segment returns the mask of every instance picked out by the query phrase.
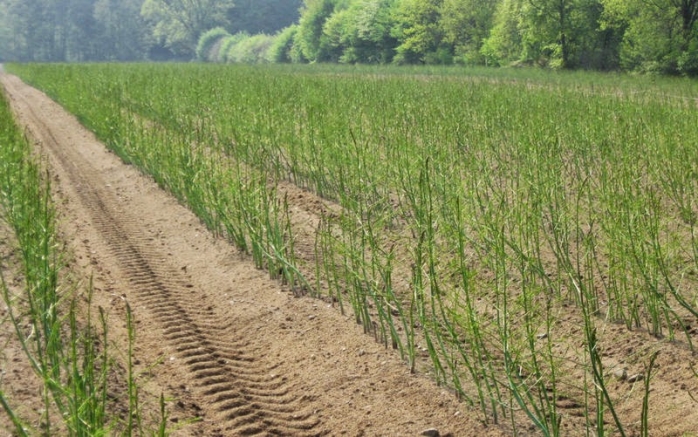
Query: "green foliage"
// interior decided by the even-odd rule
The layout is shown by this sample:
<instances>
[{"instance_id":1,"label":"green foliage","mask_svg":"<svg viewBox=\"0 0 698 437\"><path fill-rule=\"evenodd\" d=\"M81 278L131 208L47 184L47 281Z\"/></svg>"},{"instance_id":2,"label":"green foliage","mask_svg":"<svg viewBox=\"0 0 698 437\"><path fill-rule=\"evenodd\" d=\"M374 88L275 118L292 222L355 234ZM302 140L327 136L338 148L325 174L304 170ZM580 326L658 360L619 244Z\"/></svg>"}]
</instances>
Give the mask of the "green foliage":
<instances>
[{"instance_id":1,"label":"green foliage","mask_svg":"<svg viewBox=\"0 0 698 437\"><path fill-rule=\"evenodd\" d=\"M452 49L458 63L469 65L476 65L485 63L481 50L483 42L488 36L492 25L495 10L498 0L443 0L441 12L441 25L443 29L444 40Z\"/></svg>"},{"instance_id":2,"label":"green foliage","mask_svg":"<svg viewBox=\"0 0 698 437\"><path fill-rule=\"evenodd\" d=\"M140 16L141 0L68 0L64 1L42 0L0 0L0 55L7 61L13 60L24 61L64 61L144 59L149 46L145 24Z\"/></svg>"},{"instance_id":3,"label":"green foliage","mask_svg":"<svg viewBox=\"0 0 698 437\"><path fill-rule=\"evenodd\" d=\"M234 6L228 14L230 25L229 29L232 33L244 31L250 34L264 33L265 34L274 34L289 26L294 25L298 21L300 14L299 10L303 2L302 0L234 0Z\"/></svg>"},{"instance_id":4,"label":"green foliage","mask_svg":"<svg viewBox=\"0 0 698 437\"><path fill-rule=\"evenodd\" d=\"M5 306L4 322L14 327L17 341L42 387L40 404L36 408L42 410L40 430L26 429L22 419L13 408L13 401L0 388L0 407L8 414L16 428L16 435L47 435L92 436L115 435L115 428L125 428L122 435L133 435L137 430L132 420L139 421L144 409L140 403L131 403L123 410L114 408L113 400L107 393L118 393L123 389L110 386L117 380L109 376L116 370L110 348L112 341L107 336L106 315L100 306L98 322L91 317L91 284L85 295L78 295L70 279L72 275L64 272L63 256L57 230L56 214L51 199L50 175L38 165L24 131L18 128L5 96L0 93L0 218L14 233L20 267L15 274L23 274L23 290L10 291L4 275L7 265L0 269L0 298ZM139 435L156 435L150 430L139 426ZM162 431L159 435L167 435L167 423L163 420L159 425ZM128 391L137 390L136 381L129 381ZM77 318L83 314L77 308L88 307L85 317ZM55 426L53 411L56 417L65 426ZM128 331L133 334L133 325L129 324Z\"/></svg>"},{"instance_id":5,"label":"green foliage","mask_svg":"<svg viewBox=\"0 0 698 437\"><path fill-rule=\"evenodd\" d=\"M228 34L223 28L217 28L203 35L199 45L206 60L214 62L234 63L253 64L271 62L275 55L273 51L275 48L274 43L277 41L278 37L261 34L251 36L245 32L239 32L233 35Z\"/></svg>"},{"instance_id":6,"label":"green foliage","mask_svg":"<svg viewBox=\"0 0 698 437\"><path fill-rule=\"evenodd\" d=\"M218 59L218 50L211 50L218 44L219 50L221 47L219 43L224 39L231 35L222 27L216 27L202 34L197 44L196 53L197 59L201 61L212 61Z\"/></svg>"},{"instance_id":7,"label":"green foliage","mask_svg":"<svg viewBox=\"0 0 698 437\"><path fill-rule=\"evenodd\" d=\"M696 25L698 18L698 0L660 0L656 1L642 0L604 0L603 26L624 32L620 55L622 66L627 69L654 73L695 75L695 49L698 42L698 29Z\"/></svg>"},{"instance_id":8,"label":"green foliage","mask_svg":"<svg viewBox=\"0 0 698 437\"><path fill-rule=\"evenodd\" d=\"M301 35L297 28L293 36L293 43L289 55L293 63L308 63L309 61L304 55L303 53Z\"/></svg>"},{"instance_id":9,"label":"green foliage","mask_svg":"<svg viewBox=\"0 0 698 437\"><path fill-rule=\"evenodd\" d=\"M296 41L304 58L312 62L319 61L326 61L330 58L330 54L328 37L324 31L327 20L331 17L341 0L305 0L300 19L299 24Z\"/></svg>"},{"instance_id":10,"label":"green foliage","mask_svg":"<svg viewBox=\"0 0 698 437\"><path fill-rule=\"evenodd\" d=\"M237 42L228 46L225 56L226 62L230 63L253 64L264 63L269 62L269 52L274 40L273 36L260 34L246 37L240 36Z\"/></svg>"},{"instance_id":11,"label":"green foliage","mask_svg":"<svg viewBox=\"0 0 698 437\"><path fill-rule=\"evenodd\" d=\"M538 66L560 69L624 70L668 74L696 75L698 0L267 0L65 0L65 4L51 0L0 0L0 57L25 61L56 61L154 59L225 59L228 52L206 53L196 49L203 33L220 26L230 33L277 35L269 56L282 62L334 62L343 63L448 64L506 66Z\"/></svg>"},{"instance_id":12,"label":"green foliage","mask_svg":"<svg viewBox=\"0 0 698 437\"><path fill-rule=\"evenodd\" d=\"M86 58L85 60L100 59L114 61L140 60L145 58L146 52L149 47L147 27L140 13L142 0L97 0L94 5L94 16L99 28L98 33L99 56ZM85 33L83 38L92 39L93 35Z\"/></svg>"},{"instance_id":13,"label":"green foliage","mask_svg":"<svg viewBox=\"0 0 698 437\"><path fill-rule=\"evenodd\" d=\"M523 43L519 29L522 19L522 4L523 0L502 0L498 5L493 17L493 27L489 36L484 42L480 51L490 65L507 65L519 59L521 54Z\"/></svg>"},{"instance_id":14,"label":"green foliage","mask_svg":"<svg viewBox=\"0 0 698 437\"><path fill-rule=\"evenodd\" d=\"M293 25L286 28L277 34L272 45L269 50L269 58L270 62L279 63L288 63L292 62L292 56L291 52L293 48L295 36L298 30L298 25Z\"/></svg>"},{"instance_id":15,"label":"green foliage","mask_svg":"<svg viewBox=\"0 0 698 437\"><path fill-rule=\"evenodd\" d=\"M351 15L348 9L345 9L334 12L323 25L321 40L321 60L327 62L339 62L342 58L345 49L350 46L348 38L350 33L351 21Z\"/></svg>"},{"instance_id":16,"label":"green foliage","mask_svg":"<svg viewBox=\"0 0 698 437\"><path fill-rule=\"evenodd\" d=\"M394 62L398 64L447 63L438 61L447 61L444 57L445 53L442 46L445 34L439 24L441 16L441 6L444 0L401 0L395 10L395 24L392 30L392 36L398 40Z\"/></svg>"},{"instance_id":17,"label":"green foliage","mask_svg":"<svg viewBox=\"0 0 698 437\"><path fill-rule=\"evenodd\" d=\"M388 63L392 61L398 41L390 34L394 24L392 11L395 1L391 0L355 0L345 12L345 24L342 29L341 42L343 46L343 52L340 58L340 62L349 63Z\"/></svg>"},{"instance_id":18,"label":"green foliage","mask_svg":"<svg viewBox=\"0 0 698 437\"><path fill-rule=\"evenodd\" d=\"M208 30L218 26L224 26L228 23L227 18L227 13L233 6L233 0L197 0L193 1L179 0L145 0L142 6L141 13L145 20L152 25L152 34L155 39L163 42L165 46L176 54L189 56L193 57L200 35Z\"/></svg>"},{"instance_id":19,"label":"green foliage","mask_svg":"<svg viewBox=\"0 0 698 437\"><path fill-rule=\"evenodd\" d=\"M224 63L229 62L228 55L231 51L231 48L250 37L249 33L243 32L239 32L235 34L226 37L222 40L218 51L218 55L215 61Z\"/></svg>"},{"instance_id":20,"label":"green foliage","mask_svg":"<svg viewBox=\"0 0 698 437\"><path fill-rule=\"evenodd\" d=\"M619 49L623 31L602 25L603 5L597 0L502 0L495 11L492 29L480 51L488 63L496 65L537 65L563 69L580 68L607 70L617 68L619 64Z\"/></svg>"},{"instance_id":21,"label":"green foliage","mask_svg":"<svg viewBox=\"0 0 698 437\"><path fill-rule=\"evenodd\" d=\"M689 44L687 50L680 54L677 61L677 68L680 73L686 76L694 77L698 77L698 39L693 39Z\"/></svg>"}]
</instances>

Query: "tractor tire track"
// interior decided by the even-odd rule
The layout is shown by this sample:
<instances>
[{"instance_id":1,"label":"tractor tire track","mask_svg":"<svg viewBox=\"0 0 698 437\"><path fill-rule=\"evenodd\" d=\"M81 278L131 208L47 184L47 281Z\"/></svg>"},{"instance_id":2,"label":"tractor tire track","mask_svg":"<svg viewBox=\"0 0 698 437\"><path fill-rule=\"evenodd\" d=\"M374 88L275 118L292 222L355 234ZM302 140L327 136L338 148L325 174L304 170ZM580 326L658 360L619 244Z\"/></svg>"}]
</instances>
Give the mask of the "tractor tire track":
<instances>
[{"instance_id":1,"label":"tractor tire track","mask_svg":"<svg viewBox=\"0 0 698 437\"><path fill-rule=\"evenodd\" d=\"M175 437L262 435L306 436L321 435L408 436L424 435L423 431L438 427L440 435L502 436L501 430L483 423L475 410L459 402L448 390L436 386L430 378L411 374L398 354L367 338L351 314L343 315L330 303L296 295L273 280L227 242L205 230L199 219L149 179L114 156L69 114L47 96L12 76L0 73L0 82L20 123L48 161L61 238L70 252L68 273L92 281L93 305L105 310L115 358L122 365L130 334L125 323L127 302L134 317L136 339L133 348L133 363L147 425L159 423L160 394L165 396L168 431ZM312 232L321 214L302 196L289 196ZM125 414L126 395L120 386L115 389L115 414ZM312 252L312 237L302 242Z\"/></svg>"},{"instance_id":2,"label":"tractor tire track","mask_svg":"<svg viewBox=\"0 0 698 437\"><path fill-rule=\"evenodd\" d=\"M230 321L219 319L208 303L199 299L184 275L164 261L168 257L155 248L151 238L142 228L139 218L122 209L114 195L105 188L106 184L99 173L86 158L65 144L45 121L49 117L34 108L20 92L13 88L15 81L7 81L6 88L22 107L29 120L30 135L41 143L63 170L78 193L80 205L89 212L92 222L110 250L109 256L127 276L131 306L144 306L161 327L162 339L177 350L176 357L197 384L198 391L213 408L217 424L224 435L285 435L304 436L319 435L318 426L320 422L292 391L290 380L283 375L270 374L267 367L261 369L255 355L260 352L244 340L245 332Z\"/></svg>"}]
</instances>

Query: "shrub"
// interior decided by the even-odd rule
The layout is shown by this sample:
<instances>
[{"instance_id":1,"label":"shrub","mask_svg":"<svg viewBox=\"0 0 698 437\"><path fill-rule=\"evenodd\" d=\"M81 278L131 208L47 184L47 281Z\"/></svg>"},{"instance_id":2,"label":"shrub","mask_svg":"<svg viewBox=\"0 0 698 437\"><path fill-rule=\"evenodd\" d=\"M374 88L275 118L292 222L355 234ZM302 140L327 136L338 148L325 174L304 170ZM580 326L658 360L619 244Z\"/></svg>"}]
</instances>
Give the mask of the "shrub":
<instances>
[{"instance_id":1,"label":"shrub","mask_svg":"<svg viewBox=\"0 0 698 437\"><path fill-rule=\"evenodd\" d=\"M230 63L244 63L249 64L264 63L268 61L268 52L274 41L274 37L269 35L261 34L248 37L229 47L226 60Z\"/></svg>"},{"instance_id":2,"label":"shrub","mask_svg":"<svg viewBox=\"0 0 698 437\"><path fill-rule=\"evenodd\" d=\"M269 50L269 61L276 63L288 63L292 62L292 52L295 36L298 30L298 25L292 25L279 32L274 38L274 40Z\"/></svg>"},{"instance_id":3,"label":"shrub","mask_svg":"<svg viewBox=\"0 0 698 437\"><path fill-rule=\"evenodd\" d=\"M229 58L229 54L234 46L247 39L251 36L246 32L239 32L235 34L226 37L221 41L221 45L219 51L218 61L224 63L233 62Z\"/></svg>"},{"instance_id":4,"label":"shrub","mask_svg":"<svg viewBox=\"0 0 698 437\"><path fill-rule=\"evenodd\" d=\"M224 38L231 35L222 27L216 27L202 34L198 42L196 50L196 56L199 61L215 61L218 56L218 50L211 50L215 48L220 49L220 44L217 44Z\"/></svg>"},{"instance_id":5,"label":"shrub","mask_svg":"<svg viewBox=\"0 0 698 437\"><path fill-rule=\"evenodd\" d=\"M695 50L698 50L698 42L691 45L695 46L688 50L683 52L678 58L677 64L678 70L681 74L686 76L693 77L698 76L698 52Z\"/></svg>"}]
</instances>

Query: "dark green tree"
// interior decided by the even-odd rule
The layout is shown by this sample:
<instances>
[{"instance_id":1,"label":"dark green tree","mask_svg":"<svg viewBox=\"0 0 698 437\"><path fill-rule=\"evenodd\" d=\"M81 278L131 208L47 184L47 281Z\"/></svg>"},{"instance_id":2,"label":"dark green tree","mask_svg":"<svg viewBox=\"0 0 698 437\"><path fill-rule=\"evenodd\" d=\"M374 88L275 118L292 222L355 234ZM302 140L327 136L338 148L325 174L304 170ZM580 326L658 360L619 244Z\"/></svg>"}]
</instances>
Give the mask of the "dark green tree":
<instances>
[{"instance_id":1,"label":"dark green tree","mask_svg":"<svg viewBox=\"0 0 698 437\"><path fill-rule=\"evenodd\" d=\"M298 44L298 49L304 58L311 62L326 62L335 58L337 47L332 45L331 37L327 35L332 33L331 31L325 32L325 27L326 23L335 12L346 8L348 2L344 0L305 0L301 12L299 23L298 31L296 35L294 44Z\"/></svg>"},{"instance_id":2,"label":"dark green tree","mask_svg":"<svg viewBox=\"0 0 698 437\"><path fill-rule=\"evenodd\" d=\"M22 61L78 61L101 60L127 60L142 59L147 47L144 22L140 18L140 11L142 0L0 0L0 50L7 59Z\"/></svg>"},{"instance_id":3,"label":"dark green tree","mask_svg":"<svg viewBox=\"0 0 698 437\"><path fill-rule=\"evenodd\" d=\"M395 24L393 13L393 8L396 3L396 0L355 0L345 12L344 24L340 29L342 33L341 41L344 48L340 61L348 63L388 63L392 61L399 41L390 34Z\"/></svg>"},{"instance_id":4,"label":"dark green tree","mask_svg":"<svg viewBox=\"0 0 698 437\"><path fill-rule=\"evenodd\" d=\"M458 62L466 64L481 64L486 63L481 51L484 40L488 37L493 24L493 19L498 0L443 0L441 11L441 25L443 33L444 42L450 45Z\"/></svg>"},{"instance_id":5,"label":"dark green tree","mask_svg":"<svg viewBox=\"0 0 698 437\"><path fill-rule=\"evenodd\" d=\"M40 0L3 0L0 4L4 13L0 14L2 25L6 30L7 40L3 41L3 48L6 58L21 61L39 61L62 60L66 56L61 43L61 30L56 28L56 18L52 15L55 11L51 4Z\"/></svg>"},{"instance_id":6,"label":"dark green tree","mask_svg":"<svg viewBox=\"0 0 698 437\"><path fill-rule=\"evenodd\" d=\"M233 6L233 0L145 0L141 9L141 13L144 19L152 25L152 34L155 39L177 55L193 57L199 36L213 27L229 25L227 15Z\"/></svg>"},{"instance_id":7,"label":"dark green tree","mask_svg":"<svg viewBox=\"0 0 698 437\"><path fill-rule=\"evenodd\" d=\"M94 59L114 61L128 61L144 59L149 48L147 26L140 13L143 0L97 0L94 6L94 17L100 30L99 52L95 54Z\"/></svg>"},{"instance_id":8,"label":"dark green tree","mask_svg":"<svg viewBox=\"0 0 698 437\"><path fill-rule=\"evenodd\" d=\"M202 34L198 42L196 50L196 56L199 61L216 61L219 56L218 50L215 49L220 47L223 39L231 36L229 32L221 27L216 27Z\"/></svg>"},{"instance_id":9,"label":"dark green tree","mask_svg":"<svg viewBox=\"0 0 698 437\"><path fill-rule=\"evenodd\" d=\"M485 58L487 63L493 65L506 65L520 60L523 49L523 41L521 29L523 22L523 2L526 0L501 0L496 7L493 17L493 25L488 36L484 41L480 51Z\"/></svg>"},{"instance_id":10,"label":"dark green tree","mask_svg":"<svg viewBox=\"0 0 698 437\"><path fill-rule=\"evenodd\" d=\"M56 1L52 6L56 8L55 12L51 14L56 20L54 25L56 30L60 35L60 41L59 45L63 47L64 53L61 57L61 60L82 62L90 60L102 60L107 52L102 45L105 41L103 37L103 29L97 21L94 12L96 0L70 0L66 2Z\"/></svg>"},{"instance_id":11,"label":"dark green tree","mask_svg":"<svg viewBox=\"0 0 698 437\"><path fill-rule=\"evenodd\" d=\"M600 20L603 8L599 0L502 0L495 12L492 29L481 50L488 60L501 65L515 62L534 65L540 65L563 69L583 67L608 69L617 64L618 39L613 31L600 29Z\"/></svg>"},{"instance_id":12,"label":"dark green tree","mask_svg":"<svg viewBox=\"0 0 698 437\"><path fill-rule=\"evenodd\" d=\"M270 50L270 61L277 63L290 63L294 61L292 54L294 39L298 29L298 25L291 25L280 32L276 37Z\"/></svg>"},{"instance_id":13,"label":"dark green tree","mask_svg":"<svg viewBox=\"0 0 698 437\"><path fill-rule=\"evenodd\" d=\"M674 74L679 73L692 76L698 75L698 30L696 24L698 20L698 0L604 0L603 26L623 34L620 56L622 65L625 69Z\"/></svg>"},{"instance_id":14,"label":"dark green tree","mask_svg":"<svg viewBox=\"0 0 698 437\"><path fill-rule=\"evenodd\" d=\"M594 43L594 34L598 28L598 23L602 9L598 0L528 0L524 8L526 24L524 35L525 47L531 50L527 58L542 61L563 69L577 67L580 53L590 50Z\"/></svg>"},{"instance_id":15,"label":"dark green tree","mask_svg":"<svg viewBox=\"0 0 698 437\"><path fill-rule=\"evenodd\" d=\"M452 54L444 43L444 30L440 24L441 20L441 10L444 0L401 0L395 7L394 17L395 23L391 34L398 40L394 62L414 64L419 63L450 63L452 59Z\"/></svg>"},{"instance_id":16,"label":"dark green tree","mask_svg":"<svg viewBox=\"0 0 698 437\"><path fill-rule=\"evenodd\" d=\"M234 7L229 10L228 15L228 20L230 24L228 29L231 33L244 32L251 34L262 33L272 35L289 26L297 22L300 16L300 9L303 3L302 0L234 0Z\"/></svg>"}]
</instances>

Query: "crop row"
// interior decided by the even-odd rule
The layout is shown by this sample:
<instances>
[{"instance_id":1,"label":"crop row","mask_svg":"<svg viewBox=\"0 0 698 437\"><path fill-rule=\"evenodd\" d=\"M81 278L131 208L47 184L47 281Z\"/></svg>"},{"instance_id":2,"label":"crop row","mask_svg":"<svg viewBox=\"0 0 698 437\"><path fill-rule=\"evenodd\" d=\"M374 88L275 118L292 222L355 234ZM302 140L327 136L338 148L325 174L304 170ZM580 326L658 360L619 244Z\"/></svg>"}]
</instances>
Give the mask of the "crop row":
<instances>
[{"instance_id":1,"label":"crop row","mask_svg":"<svg viewBox=\"0 0 698 437\"><path fill-rule=\"evenodd\" d=\"M8 244L12 254L0 262L0 291L7 310L2 324L14 328L16 341L41 385L40 405L34 405L42 417L32 418L23 416L31 405L19 405L11 392L6 392L0 380L0 405L14 426L14 435L67 435L71 436L120 435L148 432L153 435L166 435L165 411L155 426L142 423L139 401L130 363L131 349L124 354L130 358L126 376L116 371L109 343L106 314L100 307L97 321L92 313L92 290L90 285L84 291L66 272L63 248L56 231L56 214L51 196L50 178L32 150L26 136L18 127L4 95L0 94L0 225L8 227L13 235ZM127 417L122 417L107 396L118 392L126 405ZM127 322L130 348L134 331L129 309ZM7 274L22 278L21 284L6 282ZM126 379L125 388L114 383ZM22 381L30 387L29 381Z\"/></svg>"},{"instance_id":2,"label":"crop row","mask_svg":"<svg viewBox=\"0 0 698 437\"><path fill-rule=\"evenodd\" d=\"M698 321L698 161L694 98L680 97L681 89L599 86L447 75L359 74L346 70L271 67L260 68L183 65L12 66L13 70L60 101L127 161L142 168L189 206L216 232L221 232L253 256L256 262L297 289L330 297L342 307L349 303L358 323L380 340L398 349L414 371L426 353L433 377L482 410L483 419L520 427L525 416L545 435L561 435L564 420L596 432L648 430L648 407L643 408L633 426L616 411L617 401L609 387L610 370L603 364L600 329L614 323L694 348L695 334L690 327ZM316 226L311 257L301 254L288 202L278 187L289 182L337 205L339 213L324 214ZM568 397L581 407L583 420L577 423L558 406ZM647 401L655 350L636 358L647 366L643 395Z\"/></svg>"}]
</instances>

